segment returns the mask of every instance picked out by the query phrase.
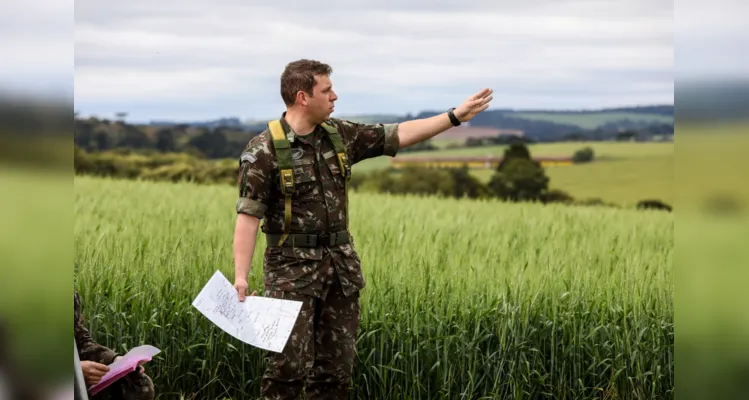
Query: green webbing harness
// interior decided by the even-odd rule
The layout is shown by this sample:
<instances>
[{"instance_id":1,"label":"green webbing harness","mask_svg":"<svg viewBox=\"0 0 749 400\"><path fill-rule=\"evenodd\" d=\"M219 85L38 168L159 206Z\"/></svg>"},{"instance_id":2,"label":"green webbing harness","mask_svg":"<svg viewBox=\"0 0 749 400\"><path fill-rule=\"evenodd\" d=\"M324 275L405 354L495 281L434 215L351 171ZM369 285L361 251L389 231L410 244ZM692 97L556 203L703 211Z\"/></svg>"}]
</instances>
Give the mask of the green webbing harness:
<instances>
[{"instance_id":1,"label":"green webbing harness","mask_svg":"<svg viewBox=\"0 0 749 400\"><path fill-rule=\"evenodd\" d=\"M284 230L278 243L278 247L284 243L290 232L291 220L291 202L295 187L290 143L286 136L282 126L280 120L273 120L268 123L269 129L272 135L276 157L280 173L280 181L281 189L285 197L285 207ZM348 185L351 175L351 170L345 148L341 137L336 128L330 124L323 123L321 125L327 133L327 137L331 140L338 159L340 168L345 180L346 213L347 229L348 231Z\"/></svg>"}]
</instances>

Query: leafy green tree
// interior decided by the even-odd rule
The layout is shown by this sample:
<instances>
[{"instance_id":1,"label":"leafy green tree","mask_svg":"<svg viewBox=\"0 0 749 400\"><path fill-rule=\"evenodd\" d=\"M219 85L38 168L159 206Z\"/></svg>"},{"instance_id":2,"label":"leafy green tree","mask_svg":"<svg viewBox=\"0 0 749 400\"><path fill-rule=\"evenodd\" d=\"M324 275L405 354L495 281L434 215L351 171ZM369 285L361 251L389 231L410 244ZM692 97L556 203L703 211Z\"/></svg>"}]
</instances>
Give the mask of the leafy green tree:
<instances>
[{"instance_id":1,"label":"leafy green tree","mask_svg":"<svg viewBox=\"0 0 749 400\"><path fill-rule=\"evenodd\" d=\"M508 146L504 151L503 157L501 162L497 167L497 171L501 172L506 164L510 159L517 158L531 160L530 152L525 144L521 142L514 142Z\"/></svg>"},{"instance_id":2,"label":"leafy green tree","mask_svg":"<svg viewBox=\"0 0 749 400\"><path fill-rule=\"evenodd\" d=\"M590 147L585 147L578 150L574 153L573 158L573 163L583 163L592 161L594 157L594 150Z\"/></svg>"},{"instance_id":3,"label":"leafy green tree","mask_svg":"<svg viewBox=\"0 0 749 400\"><path fill-rule=\"evenodd\" d=\"M494 192L496 196L504 200L515 201L539 201L543 199L543 196L548 189L549 179L545 174L543 167L536 161L523 158L509 158L505 163L501 171L497 171L491 179L488 185L490 189Z\"/></svg>"},{"instance_id":4,"label":"leafy green tree","mask_svg":"<svg viewBox=\"0 0 749 400\"><path fill-rule=\"evenodd\" d=\"M548 189L549 181L542 166L531 158L530 152L524 143L516 142L506 148L502 159L488 185L489 189L498 197L504 200L515 201L540 201Z\"/></svg>"},{"instance_id":5,"label":"leafy green tree","mask_svg":"<svg viewBox=\"0 0 749 400\"><path fill-rule=\"evenodd\" d=\"M471 175L468 167L464 165L462 168L455 168L449 170L453 183L452 192L453 197L460 198L465 197L474 199L477 198L489 197L491 194L487 187L480 182L475 176Z\"/></svg>"},{"instance_id":6,"label":"leafy green tree","mask_svg":"<svg viewBox=\"0 0 749 400\"><path fill-rule=\"evenodd\" d=\"M159 130L156 134L156 140L155 147L161 152L171 152L177 150L177 144L174 136L174 132L170 129L163 128Z\"/></svg>"}]
</instances>

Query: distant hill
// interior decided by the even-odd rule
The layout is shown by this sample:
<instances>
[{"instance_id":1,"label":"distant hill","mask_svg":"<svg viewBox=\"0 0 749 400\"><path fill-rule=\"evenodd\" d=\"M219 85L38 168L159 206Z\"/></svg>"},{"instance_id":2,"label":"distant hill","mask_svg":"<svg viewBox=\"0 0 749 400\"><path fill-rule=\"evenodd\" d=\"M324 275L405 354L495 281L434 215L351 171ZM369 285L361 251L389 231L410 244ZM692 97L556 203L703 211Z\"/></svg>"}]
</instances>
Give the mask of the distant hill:
<instances>
[{"instance_id":1,"label":"distant hill","mask_svg":"<svg viewBox=\"0 0 749 400\"><path fill-rule=\"evenodd\" d=\"M370 124L371 123L397 123L402 122L405 120L410 119L408 115L386 114L374 114L370 115L349 115L337 116L337 118L346 119L355 122Z\"/></svg>"},{"instance_id":2,"label":"distant hill","mask_svg":"<svg viewBox=\"0 0 749 400\"><path fill-rule=\"evenodd\" d=\"M618 124L632 126L643 125L654 123L668 124L673 123L673 115L666 115L654 113L645 113L618 111L587 112L574 112L570 113L558 112L524 112L515 112L504 115L516 118L551 122L563 125L575 125L585 129L594 129L612 124Z\"/></svg>"},{"instance_id":3,"label":"distant hill","mask_svg":"<svg viewBox=\"0 0 749 400\"><path fill-rule=\"evenodd\" d=\"M530 109L490 109L476 116L471 122L470 127L496 129L506 131L520 132L524 136L535 141L557 141L572 137L598 140L610 138L622 131L634 131L641 135L673 134L674 105L642 106L576 110ZM267 121L261 120L248 121L241 123L236 118L226 118L213 121L197 122L188 124L165 121L159 121L153 125L163 126L178 125L215 129L219 126L251 132L258 132L265 129ZM363 123L397 123L413 119L428 117L442 113L444 110L427 110L416 115L406 114L376 114L340 115L336 117Z\"/></svg>"},{"instance_id":4,"label":"distant hill","mask_svg":"<svg viewBox=\"0 0 749 400\"><path fill-rule=\"evenodd\" d=\"M629 130L649 134L673 134L674 107L669 105L652 106L617 108L590 110L522 110L503 109L488 110L476 116L471 122L471 127L483 127L507 130L518 130L524 132L524 136L540 141L557 141L573 135L577 137L587 137L591 139L601 139L612 136L621 131ZM426 111L414 116L418 118L430 117L443 111Z\"/></svg>"},{"instance_id":5,"label":"distant hill","mask_svg":"<svg viewBox=\"0 0 749 400\"><path fill-rule=\"evenodd\" d=\"M644 106L624 107L610 108L594 109L572 110L538 109L512 110L502 110L505 111L523 113L536 113L551 114L574 115L579 115L583 114L587 115L594 114L616 114L627 113L660 115L673 117L674 113L674 105L659 105L657 106Z\"/></svg>"}]
</instances>

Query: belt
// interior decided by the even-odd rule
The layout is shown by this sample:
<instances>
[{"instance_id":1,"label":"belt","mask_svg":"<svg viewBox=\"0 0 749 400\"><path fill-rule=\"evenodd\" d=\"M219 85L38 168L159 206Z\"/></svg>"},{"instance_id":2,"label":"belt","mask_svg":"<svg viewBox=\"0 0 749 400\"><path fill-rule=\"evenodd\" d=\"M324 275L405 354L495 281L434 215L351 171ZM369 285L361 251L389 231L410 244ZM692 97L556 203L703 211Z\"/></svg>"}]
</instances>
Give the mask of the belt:
<instances>
[{"instance_id":1,"label":"belt","mask_svg":"<svg viewBox=\"0 0 749 400\"><path fill-rule=\"evenodd\" d=\"M336 232L315 234L299 233L290 233L283 244L286 247L308 247L331 246L349 243L349 233L345 230ZM267 233L266 236L267 245L271 247L276 247L278 242L281 238L282 234Z\"/></svg>"}]
</instances>

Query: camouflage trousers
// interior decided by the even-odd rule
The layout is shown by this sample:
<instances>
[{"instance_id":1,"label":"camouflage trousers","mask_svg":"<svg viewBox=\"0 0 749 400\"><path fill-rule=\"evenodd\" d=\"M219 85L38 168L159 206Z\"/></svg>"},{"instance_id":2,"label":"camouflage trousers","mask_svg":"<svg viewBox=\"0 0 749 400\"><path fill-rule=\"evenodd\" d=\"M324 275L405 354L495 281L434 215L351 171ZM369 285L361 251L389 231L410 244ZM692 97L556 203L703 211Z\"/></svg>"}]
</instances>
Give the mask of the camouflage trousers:
<instances>
[{"instance_id":1,"label":"camouflage trousers","mask_svg":"<svg viewBox=\"0 0 749 400\"><path fill-rule=\"evenodd\" d=\"M304 393L307 399L347 399L354 362L355 348L359 323L359 291L346 298L336 277L325 299L277 290L268 290L264 296L290 300L302 301L301 310L288 342L282 353L268 352L266 357L267 367L261 381L261 395L263 399L300 399Z\"/></svg>"},{"instance_id":2,"label":"camouflage trousers","mask_svg":"<svg viewBox=\"0 0 749 400\"><path fill-rule=\"evenodd\" d=\"M151 378L147 375L135 371L123 377L91 398L93 400L150 400L154 399L155 395L154 387Z\"/></svg>"}]
</instances>

